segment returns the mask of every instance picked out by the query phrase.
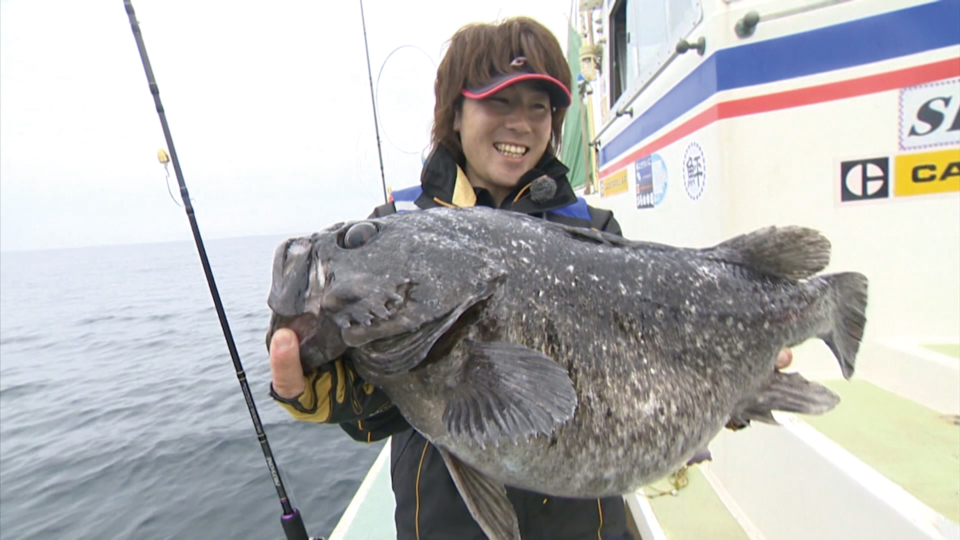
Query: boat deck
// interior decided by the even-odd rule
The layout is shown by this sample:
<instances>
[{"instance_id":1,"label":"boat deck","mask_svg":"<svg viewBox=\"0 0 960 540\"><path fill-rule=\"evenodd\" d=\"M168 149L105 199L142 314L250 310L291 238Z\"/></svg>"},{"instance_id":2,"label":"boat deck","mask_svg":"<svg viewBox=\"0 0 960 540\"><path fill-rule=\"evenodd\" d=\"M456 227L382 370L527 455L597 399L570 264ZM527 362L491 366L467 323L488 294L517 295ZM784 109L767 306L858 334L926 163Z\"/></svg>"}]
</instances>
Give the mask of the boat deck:
<instances>
[{"instance_id":1,"label":"boat deck","mask_svg":"<svg viewBox=\"0 0 960 540\"><path fill-rule=\"evenodd\" d=\"M960 361L960 344L943 343L945 344L928 344L922 346L925 348L944 355L950 356Z\"/></svg>"},{"instance_id":2,"label":"boat deck","mask_svg":"<svg viewBox=\"0 0 960 540\"><path fill-rule=\"evenodd\" d=\"M643 488L655 516L666 537L673 540L698 539L709 538L715 540L748 540L749 536L730 513L698 468L698 466L688 468L686 473L688 484L673 495L659 495L665 492L669 493L674 488L667 478Z\"/></svg>"},{"instance_id":3,"label":"boat deck","mask_svg":"<svg viewBox=\"0 0 960 540\"><path fill-rule=\"evenodd\" d=\"M395 502L391 484L389 461L391 444L387 443L370 469L328 540L380 540L396 538L396 531L394 523Z\"/></svg>"},{"instance_id":4,"label":"boat deck","mask_svg":"<svg viewBox=\"0 0 960 540\"><path fill-rule=\"evenodd\" d=\"M841 402L832 412L822 416L801 416L803 420L931 508L955 522L960 522L960 429L954 416L944 415L864 381L820 381L841 396Z\"/></svg>"}]
</instances>

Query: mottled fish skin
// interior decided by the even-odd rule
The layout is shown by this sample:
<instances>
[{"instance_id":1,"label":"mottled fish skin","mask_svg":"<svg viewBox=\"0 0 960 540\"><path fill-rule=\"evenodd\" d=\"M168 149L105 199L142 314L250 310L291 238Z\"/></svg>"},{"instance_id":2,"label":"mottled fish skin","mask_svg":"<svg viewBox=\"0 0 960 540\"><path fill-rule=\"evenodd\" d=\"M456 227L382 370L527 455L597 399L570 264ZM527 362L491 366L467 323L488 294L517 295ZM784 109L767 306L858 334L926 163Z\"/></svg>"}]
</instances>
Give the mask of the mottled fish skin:
<instances>
[{"instance_id":1,"label":"mottled fish skin","mask_svg":"<svg viewBox=\"0 0 960 540\"><path fill-rule=\"evenodd\" d=\"M838 296L829 278L789 279L760 271L722 249L701 250L627 241L605 234L568 228L518 214L477 208L430 210L375 219L379 233L356 250L340 247L350 224L312 237L314 271L324 274L324 297L306 299L299 304L329 306L352 347L346 353L364 378L385 391L416 430L469 465L505 484L557 496L593 498L628 493L675 470L702 449L770 380L780 348L833 333L838 325ZM576 393L576 413L550 433L480 442L468 434L449 432L443 419L451 389L461 385L469 342L519 344L554 359L568 374ZM373 354L409 343L420 327L462 309L444 329L444 338L405 368L385 374L381 364L368 361ZM329 298L338 281L349 282L351 290L338 292L336 301ZM844 375L850 376L859 335L856 339ZM865 303L866 279L856 274ZM826 265L826 258L809 270L811 274ZM348 302L366 307L349 311Z\"/></svg>"}]
</instances>

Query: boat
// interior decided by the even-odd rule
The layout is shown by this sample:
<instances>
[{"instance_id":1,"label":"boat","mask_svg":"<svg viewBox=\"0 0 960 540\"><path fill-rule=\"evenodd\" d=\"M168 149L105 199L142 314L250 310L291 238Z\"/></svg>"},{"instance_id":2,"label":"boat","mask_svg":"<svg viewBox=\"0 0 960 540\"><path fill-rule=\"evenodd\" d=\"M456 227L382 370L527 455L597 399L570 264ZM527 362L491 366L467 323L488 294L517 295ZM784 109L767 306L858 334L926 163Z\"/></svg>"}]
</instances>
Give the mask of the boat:
<instances>
[{"instance_id":1,"label":"boat","mask_svg":"<svg viewBox=\"0 0 960 540\"><path fill-rule=\"evenodd\" d=\"M563 160L572 166L572 180L588 203L613 210L626 237L701 248L767 225L803 225L821 230L833 243L830 271L858 270L871 279L868 324L853 381L844 381L830 351L818 341L794 348L794 368L834 389L843 399L835 410L819 418L776 413L780 426L753 425L747 430L720 433L710 444L712 460L679 471L624 498L638 538L645 540L718 539L960 539L960 188L960 0L581 0L574 11L568 54L577 74L579 98L570 109L564 131ZM387 444L332 534L331 540L395 538Z\"/></svg>"}]
</instances>

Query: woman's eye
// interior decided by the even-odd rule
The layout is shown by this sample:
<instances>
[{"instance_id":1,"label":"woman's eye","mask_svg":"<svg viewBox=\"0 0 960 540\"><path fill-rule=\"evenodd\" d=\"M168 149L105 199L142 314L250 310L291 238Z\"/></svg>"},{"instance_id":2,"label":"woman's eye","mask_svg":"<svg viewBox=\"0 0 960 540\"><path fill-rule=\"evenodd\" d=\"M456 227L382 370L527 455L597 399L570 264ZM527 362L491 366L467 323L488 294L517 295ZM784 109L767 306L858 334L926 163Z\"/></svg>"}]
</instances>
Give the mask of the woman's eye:
<instances>
[{"instance_id":1,"label":"woman's eye","mask_svg":"<svg viewBox=\"0 0 960 540\"><path fill-rule=\"evenodd\" d=\"M532 116L538 119L541 119L551 114L551 110L549 106L542 104L535 104L531 106L530 113Z\"/></svg>"},{"instance_id":2,"label":"woman's eye","mask_svg":"<svg viewBox=\"0 0 960 540\"><path fill-rule=\"evenodd\" d=\"M348 249L355 249L361 247L370 241L379 231L378 227L374 224L369 222L362 222L350 226L343 235L341 241L341 247Z\"/></svg>"}]
</instances>

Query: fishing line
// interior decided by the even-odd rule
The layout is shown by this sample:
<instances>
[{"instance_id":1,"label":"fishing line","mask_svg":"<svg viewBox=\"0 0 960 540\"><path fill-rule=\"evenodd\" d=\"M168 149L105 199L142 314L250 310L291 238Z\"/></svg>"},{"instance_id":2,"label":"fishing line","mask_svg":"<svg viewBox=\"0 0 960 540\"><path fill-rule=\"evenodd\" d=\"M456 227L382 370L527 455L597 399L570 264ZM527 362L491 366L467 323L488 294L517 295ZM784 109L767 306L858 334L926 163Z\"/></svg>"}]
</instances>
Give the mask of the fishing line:
<instances>
[{"instance_id":1,"label":"fishing line","mask_svg":"<svg viewBox=\"0 0 960 540\"><path fill-rule=\"evenodd\" d=\"M376 89L374 101L376 110L379 111L379 87L383 71L388 61L394 53L404 48L413 48L423 53L431 63L436 71L436 64L426 51L412 44L405 44L396 48L388 54L381 65L378 75L376 85ZM391 140L386 129L384 131L384 138L399 151L405 154L412 155L420 154L422 159L425 151L407 151L402 149Z\"/></svg>"},{"instance_id":2,"label":"fishing line","mask_svg":"<svg viewBox=\"0 0 960 540\"><path fill-rule=\"evenodd\" d=\"M180 167L170 131L159 95L158 87L149 61L139 25L130 0L123 0L138 48L150 90L154 100L179 186L182 202L189 220L195 242L232 361L267 464L278 494L283 512L281 523L287 540L310 540L299 512L289 501L255 405L229 326L202 240L189 195Z\"/></svg>"}]
</instances>

